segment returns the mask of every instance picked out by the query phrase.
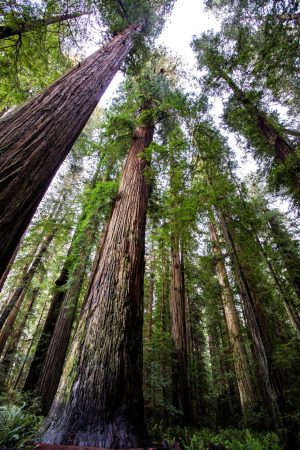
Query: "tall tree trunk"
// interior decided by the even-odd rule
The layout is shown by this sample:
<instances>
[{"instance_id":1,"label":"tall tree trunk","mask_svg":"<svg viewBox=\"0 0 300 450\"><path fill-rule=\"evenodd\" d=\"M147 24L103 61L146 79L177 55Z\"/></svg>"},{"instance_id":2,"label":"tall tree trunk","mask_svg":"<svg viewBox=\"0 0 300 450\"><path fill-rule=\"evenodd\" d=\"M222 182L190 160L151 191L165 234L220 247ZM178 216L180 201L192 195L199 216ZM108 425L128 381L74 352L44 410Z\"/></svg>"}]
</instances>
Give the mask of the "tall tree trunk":
<instances>
[{"instance_id":1,"label":"tall tree trunk","mask_svg":"<svg viewBox=\"0 0 300 450\"><path fill-rule=\"evenodd\" d=\"M146 338L149 343L151 342L152 335L153 329L153 311L154 293L155 271L155 259L154 250L152 246L152 254L150 258L150 273L148 291L147 317Z\"/></svg>"},{"instance_id":2,"label":"tall tree trunk","mask_svg":"<svg viewBox=\"0 0 300 450\"><path fill-rule=\"evenodd\" d=\"M80 17L84 15L90 14L90 12L75 12L73 13L69 13L51 17L50 18L36 19L26 21L24 20L20 21L17 25L13 26L5 25L0 26L0 39L2 39L16 35L20 35L26 32L36 30L42 27L45 27L57 23L61 23L65 21Z\"/></svg>"},{"instance_id":3,"label":"tall tree trunk","mask_svg":"<svg viewBox=\"0 0 300 450\"><path fill-rule=\"evenodd\" d=\"M21 383L23 378L23 374L25 370L25 367L28 361L31 350L39 334L39 330L42 322L43 322L44 314L48 301L46 300L43 305L43 307L35 330L27 350L26 353L23 363L21 367L18 375L15 382L14 383L14 389L16 390L19 386Z\"/></svg>"},{"instance_id":4,"label":"tall tree trunk","mask_svg":"<svg viewBox=\"0 0 300 450\"><path fill-rule=\"evenodd\" d=\"M35 351L23 389L23 391L32 391L36 388L42 366L44 361L52 338L56 323L63 301L66 292L61 288L68 282L68 266L65 262L59 277L55 283L55 288L56 290L52 298L49 310ZM70 251L68 253L69 256Z\"/></svg>"},{"instance_id":5,"label":"tall tree trunk","mask_svg":"<svg viewBox=\"0 0 300 450\"><path fill-rule=\"evenodd\" d=\"M1 355L10 333L26 294L28 286L29 286L34 276L38 269L42 259L45 255L48 250L51 243L54 237L56 232L56 227L50 234L44 238L44 240L40 246L32 263L24 275L20 283L20 285L15 291L9 303L9 306L13 305L10 309L10 311L2 325L0 336L0 355Z\"/></svg>"},{"instance_id":6,"label":"tall tree trunk","mask_svg":"<svg viewBox=\"0 0 300 450\"><path fill-rule=\"evenodd\" d=\"M259 130L270 145L274 150L274 156L276 161L284 163L288 156L295 152L294 148L288 143L277 129L273 125L262 111L258 109L256 105L251 102L247 96L237 85L227 73L223 70L219 69L220 76L226 81L228 85L232 90L237 99L242 103L253 119L257 125Z\"/></svg>"},{"instance_id":7,"label":"tall tree trunk","mask_svg":"<svg viewBox=\"0 0 300 450\"><path fill-rule=\"evenodd\" d=\"M300 299L300 257L293 244L294 244L291 239L286 230L281 228L282 225L275 216L270 216L268 222L273 235L274 241L281 255L283 261L286 267L287 272L291 282L296 292L299 299ZM287 240L288 238L290 238L288 243Z\"/></svg>"},{"instance_id":8,"label":"tall tree trunk","mask_svg":"<svg viewBox=\"0 0 300 450\"><path fill-rule=\"evenodd\" d=\"M247 277L241 264L236 246L223 213L219 211L218 213L223 233L225 239L232 258L233 267L236 272L236 276L241 295L243 299L247 322L254 346L255 358L260 376L260 381L263 387L263 393L266 404L270 410L272 423L276 429L281 424L281 415L279 405L279 394L277 384L272 375L271 370L271 365L268 350L268 344L266 341L262 322L258 308L257 300L253 295L248 283Z\"/></svg>"},{"instance_id":9,"label":"tall tree trunk","mask_svg":"<svg viewBox=\"0 0 300 450\"><path fill-rule=\"evenodd\" d=\"M57 313L56 318L52 314L51 329L52 333L46 334L43 338L47 340L47 345L43 344L43 348L44 352L39 354L39 368L35 366L33 360L33 372L39 377L35 380L31 379L31 386L33 381L35 381L36 392L41 401L42 414L46 415L49 411L59 383L70 339L78 303L91 251L95 242L99 226L99 215L101 208L101 201L99 203L87 221L86 209L89 205L90 195L84 200L82 211L69 250L61 275L60 280L64 285L69 279L68 287L64 292L62 296L58 297ZM90 189L95 188L99 175L100 163L99 163L94 176L90 184ZM75 251L76 259L75 265L71 268L69 258ZM107 179L107 174L105 174L103 181Z\"/></svg>"},{"instance_id":10,"label":"tall tree trunk","mask_svg":"<svg viewBox=\"0 0 300 450\"><path fill-rule=\"evenodd\" d=\"M0 121L0 206L2 213L0 220L0 251L1 255L0 276L3 274L15 250L38 205L56 172L70 150L107 87L127 56L133 45L133 38L135 33L141 31L141 25L131 25L102 48L89 57L19 109L3 117Z\"/></svg>"},{"instance_id":11,"label":"tall tree trunk","mask_svg":"<svg viewBox=\"0 0 300 450\"><path fill-rule=\"evenodd\" d=\"M186 330L185 301L185 292L182 273L182 262L180 257L179 240L175 233L171 231L171 288L170 303L171 325L171 332L173 347L173 356L172 360L173 368L173 403L176 408L182 408L183 412L183 423L188 424L190 420L189 391L188 386L188 372L187 353Z\"/></svg>"},{"instance_id":12,"label":"tall tree trunk","mask_svg":"<svg viewBox=\"0 0 300 450\"><path fill-rule=\"evenodd\" d=\"M274 216L269 219L269 224L273 233L274 240L280 251L283 261L285 264L291 282L299 298L300 298L300 277L298 273L300 265L300 258L298 254L294 249L290 241L287 243L287 235L283 233ZM281 298L291 324L299 339L300 337L300 318L293 297L286 292L282 282L278 276L274 267L263 245L260 241L257 231L254 225L250 224L252 232L258 247L266 263L277 290ZM247 212L247 206L242 192L234 176L231 171L231 174L246 212ZM274 229L271 224L271 223L274 219Z\"/></svg>"},{"instance_id":13,"label":"tall tree trunk","mask_svg":"<svg viewBox=\"0 0 300 450\"><path fill-rule=\"evenodd\" d=\"M59 313L54 329L53 334L42 365L36 387L36 393L40 399L42 412L45 416L49 411L51 406L59 384L69 344L77 307L82 285L85 275L89 257L95 238L97 228L95 223L89 228L85 234L85 242L82 242L81 248L79 252L77 265L70 275L72 279L71 285L65 293L62 306Z\"/></svg>"},{"instance_id":14,"label":"tall tree trunk","mask_svg":"<svg viewBox=\"0 0 300 450\"><path fill-rule=\"evenodd\" d=\"M35 287L29 297L29 300L25 306L26 310L22 319L18 324L15 323L9 340L7 344L3 358L1 362L1 377L3 385L8 381L7 378L14 361L14 357L16 353L20 338L25 327L28 318L31 312L34 305L36 299L39 293L39 289Z\"/></svg>"},{"instance_id":15,"label":"tall tree trunk","mask_svg":"<svg viewBox=\"0 0 300 450\"><path fill-rule=\"evenodd\" d=\"M149 187L144 171L148 164L140 155L152 140L153 128L148 126L139 126L135 131L130 152L125 166L120 186L98 260L96 271L92 276L93 282L88 294L76 334L75 342L65 367L65 372L56 398L51 409L46 432L42 440L47 443L59 443L112 448L128 448L137 447L142 443L146 433L144 421L142 386L142 346L144 249L146 216Z\"/></svg>"},{"instance_id":16,"label":"tall tree trunk","mask_svg":"<svg viewBox=\"0 0 300 450\"><path fill-rule=\"evenodd\" d=\"M222 300L229 337L229 339L233 355L233 360L238 387L241 405L243 413L246 415L252 410L255 403L254 399L254 395L249 368L247 362L247 354L242 339L239 321L230 287L228 278L215 225L210 221L210 232L212 243L213 252L216 259L216 267L217 275L221 291Z\"/></svg>"}]
</instances>

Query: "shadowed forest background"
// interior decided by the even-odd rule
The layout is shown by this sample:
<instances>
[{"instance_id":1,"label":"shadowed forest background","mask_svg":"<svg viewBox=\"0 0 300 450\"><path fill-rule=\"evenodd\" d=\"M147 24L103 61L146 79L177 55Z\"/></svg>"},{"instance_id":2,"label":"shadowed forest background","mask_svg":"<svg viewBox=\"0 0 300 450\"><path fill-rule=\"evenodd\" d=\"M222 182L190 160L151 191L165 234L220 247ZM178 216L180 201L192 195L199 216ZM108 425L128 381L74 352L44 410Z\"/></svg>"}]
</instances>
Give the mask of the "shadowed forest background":
<instances>
[{"instance_id":1,"label":"shadowed forest background","mask_svg":"<svg viewBox=\"0 0 300 450\"><path fill-rule=\"evenodd\" d=\"M298 1L270 0L205 0L205 10L221 27L195 35L191 44L198 66L192 70L165 46L157 45L157 38L170 21L176 0L53 0L0 0L0 443L1 448L29 448L37 443L120 449L158 446L186 450L296 450L300 448L300 275L299 211L300 205L299 56L300 14ZM118 72L124 76L109 102L98 103Z\"/></svg>"}]
</instances>

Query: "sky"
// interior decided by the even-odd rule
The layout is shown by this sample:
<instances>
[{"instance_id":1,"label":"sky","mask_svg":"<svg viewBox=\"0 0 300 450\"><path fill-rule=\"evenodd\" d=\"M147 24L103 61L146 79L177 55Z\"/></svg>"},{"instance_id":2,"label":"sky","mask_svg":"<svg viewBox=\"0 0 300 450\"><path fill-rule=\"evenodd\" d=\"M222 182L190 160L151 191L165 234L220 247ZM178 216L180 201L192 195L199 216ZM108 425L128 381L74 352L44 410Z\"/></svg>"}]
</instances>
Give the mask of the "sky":
<instances>
[{"instance_id":1,"label":"sky","mask_svg":"<svg viewBox=\"0 0 300 450\"><path fill-rule=\"evenodd\" d=\"M198 35L202 32L212 29L217 30L219 26L218 20L211 14L206 11L202 0L177 0L170 16L167 20L163 31L157 40L157 45L163 45L171 50L172 54L179 55L187 69L191 70L195 70L196 66L196 62L194 54L190 46L193 36ZM115 93L117 88L124 76L119 72L103 96L100 102L100 106L106 106Z\"/></svg>"},{"instance_id":2,"label":"sky","mask_svg":"<svg viewBox=\"0 0 300 450\"><path fill-rule=\"evenodd\" d=\"M170 49L172 54L181 58L185 70L190 72L193 75L198 75L195 55L190 45L193 37L199 35L203 32L210 30L218 31L220 27L220 20L205 8L203 0L177 0L175 4L171 15L167 20L163 31L157 40L157 45L162 45ZM257 167L253 159L250 155L246 155L239 148L233 134L227 134L228 141L232 148L236 150L236 155L239 163L239 167L237 173L242 179L250 172L256 169ZM120 83L123 79L123 73L119 71L100 101L100 105L104 107L109 105L117 90ZM216 123L220 123L220 117L222 113L222 103L221 99L214 99L210 114L213 116Z\"/></svg>"},{"instance_id":3,"label":"sky","mask_svg":"<svg viewBox=\"0 0 300 450\"><path fill-rule=\"evenodd\" d=\"M162 45L170 49L172 54L177 55L181 58L185 70L189 72L193 75L198 75L195 56L190 44L194 36L199 36L201 33L209 30L218 31L220 27L220 19L206 9L204 5L204 0L177 0L175 4L171 16L167 18L165 26L161 34L157 40L157 45ZM238 167L236 171L237 175L242 179L252 172L256 171L258 167L256 163L250 154L241 149L233 133L224 132L228 141L236 156ZM124 78L123 72L119 71L102 97L100 101L100 106L104 107L108 106L115 95L120 83ZM210 113L217 125L221 123L222 107L222 98L215 98L211 108ZM289 205L285 202L277 201L275 206L283 210L287 210ZM87 55L97 50L98 46L93 46L86 49ZM191 90L195 88L190 82Z\"/></svg>"}]
</instances>

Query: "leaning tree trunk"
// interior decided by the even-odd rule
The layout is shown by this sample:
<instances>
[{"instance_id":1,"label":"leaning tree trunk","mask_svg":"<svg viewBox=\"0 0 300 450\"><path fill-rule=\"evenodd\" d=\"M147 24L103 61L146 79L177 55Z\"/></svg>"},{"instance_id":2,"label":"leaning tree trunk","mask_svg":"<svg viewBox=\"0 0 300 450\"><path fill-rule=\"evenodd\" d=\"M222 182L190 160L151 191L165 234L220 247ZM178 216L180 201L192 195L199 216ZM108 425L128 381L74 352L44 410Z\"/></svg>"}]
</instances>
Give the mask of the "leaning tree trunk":
<instances>
[{"instance_id":1,"label":"leaning tree trunk","mask_svg":"<svg viewBox=\"0 0 300 450\"><path fill-rule=\"evenodd\" d=\"M190 422L190 412L188 380L187 342L186 339L185 292L182 273L182 262L180 257L179 240L173 231L171 234L171 287L170 304L171 326L171 332L173 347L172 369L173 375L173 403L176 408L182 408L183 412L183 422L187 424Z\"/></svg>"},{"instance_id":2,"label":"leaning tree trunk","mask_svg":"<svg viewBox=\"0 0 300 450\"><path fill-rule=\"evenodd\" d=\"M55 235L57 229L55 227L50 234L44 238L44 242L40 246L32 263L28 269L25 273L20 283L20 285L15 291L8 305L13 305L6 319L3 323L0 335L0 355L2 354L3 350L8 338L12 327L15 321L17 316L26 294L27 289L30 284L40 265L42 259L45 255L48 250L51 243Z\"/></svg>"},{"instance_id":3,"label":"leaning tree trunk","mask_svg":"<svg viewBox=\"0 0 300 450\"><path fill-rule=\"evenodd\" d=\"M225 217L223 213L219 211L218 214L226 244L231 254L233 267L236 273L236 277L240 292L243 299L247 322L255 352L255 358L263 389L263 393L266 404L271 414L271 419L275 429L281 424L281 416L279 404L279 393L276 382L273 377L271 371L271 364L266 345L264 332L257 308L257 300L253 296L247 278L241 265L235 243L232 237Z\"/></svg>"},{"instance_id":4,"label":"leaning tree trunk","mask_svg":"<svg viewBox=\"0 0 300 450\"><path fill-rule=\"evenodd\" d=\"M40 368L40 372L36 387L36 395L40 398L42 414L47 415L51 406L59 384L69 344L77 307L82 285L84 279L89 258L95 240L95 236L98 228L98 223L92 223L84 234L84 243L82 239L78 256L78 261L75 268L70 274L71 282L64 296L63 303L61 308L53 331L53 335L50 342L42 365Z\"/></svg>"},{"instance_id":5,"label":"leaning tree trunk","mask_svg":"<svg viewBox=\"0 0 300 450\"><path fill-rule=\"evenodd\" d=\"M245 347L242 341L239 319L236 311L232 294L230 287L228 278L215 225L211 221L210 226L210 232L212 243L213 252L216 259L216 267L217 275L221 291L222 300L230 343L233 355L233 360L242 410L246 416L252 410L255 403L254 398L254 393L251 380L250 369L247 363L247 356Z\"/></svg>"},{"instance_id":6,"label":"leaning tree trunk","mask_svg":"<svg viewBox=\"0 0 300 450\"><path fill-rule=\"evenodd\" d=\"M43 328L35 351L23 389L23 391L33 391L37 385L43 363L45 359L53 334L55 326L63 301L66 292L62 289L68 280L68 268L66 264L64 264L59 277L55 282L55 289Z\"/></svg>"},{"instance_id":7,"label":"leaning tree trunk","mask_svg":"<svg viewBox=\"0 0 300 450\"><path fill-rule=\"evenodd\" d=\"M24 315L22 319L19 323L14 326L9 340L7 344L3 358L1 362L1 377L3 385L9 381L8 376L11 369L21 336L26 324L28 318L31 312L39 292L39 288L34 288L25 307L26 309Z\"/></svg>"},{"instance_id":8,"label":"leaning tree trunk","mask_svg":"<svg viewBox=\"0 0 300 450\"><path fill-rule=\"evenodd\" d=\"M15 390L19 388L22 382L25 369L26 366L28 362L30 353L32 348L35 343L40 332L41 323L43 322L44 318L44 313L46 309L48 301L46 300L43 305L42 310L40 314L38 322L37 322L35 330L31 339L24 358L23 363L21 367L18 375L15 382L14 383L13 389Z\"/></svg>"},{"instance_id":9,"label":"leaning tree trunk","mask_svg":"<svg viewBox=\"0 0 300 450\"><path fill-rule=\"evenodd\" d=\"M0 250L1 256L0 275L1 277L14 252L39 203L56 172L70 150L107 87L125 59L132 47L134 34L141 30L141 25L131 25L102 48L89 57L19 109L3 117L0 122L0 208L2 212L0 220Z\"/></svg>"},{"instance_id":10,"label":"leaning tree trunk","mask_svg":"<svg viewBox=\"0 0 300 450\"><path fill-rule=\"evenodd\" d=\"M296 292L299 299L300 299L300 257L297 251L293 242L291 242L291 238L288 234L286 230L281 228L282 226L276 217L277 216L271 216L268 221L270 228L272 232L274 241L281 255L283 261L285 265L288 275L293 286ZM287 241L288 237L290 239Z\"/></svg>"},{"instance_id":11,"label":"leaning tree trunk","mask_svg":"<svg viewBox=\"0 0 300 450\"><path fill-rule=\"evenodd\" d=\"M59 390L50 412L46 431L43 438L45 443L68 444L113 448L129 448L141 446L146 434L144 420L142 385L142 348L144 249L146 216L149 187L144 171L148 165L140 155L152 140L153 127L139 126L136 130L111 217L108 225L95 272L92 276L93 282L85 302L72 350L67 361Z\"/></svg>"},{"instance_id":12,"label":"leaning tree trunk","mask_svg":"<svg viewBox=\"0 0 300 450\"><path fill-rule=\"evenodd\" d=\"M0 26L0 39L2 39L17 35L19 36L24 33L27 32L39 29L39 28L48 26L52 24L59 23L76 18L80 17L84 15L91 14L88 12L76 12L72 13L64 14L48 18L38 19L34 19L26 21L24 20L20 21L16 26L4 25Z\"/></svg>"},{"instance_id":13,"label":"leaning tree trunk","mask_svg":"<svg viewBox=\"0 0 300 450\"><path fill-rule=\"evenodd\" d=\"M94 242L96 233L99 227L97 216L99 206L87 223L85 208L89 205L90 199L89 194L83 202L82 211L76 229L60 274L55 283L55 289L45 323L36 348L25 383L24 382L23 391L34 391L38 384L45 361L53 336L58 319L64 302L64 307L66 307L65 297L68 295L69 302L72 301L71 308L74 309L73 302L75 305L75 309L80 292L81 282L86 270L87 260ZM75 273L70 273L70 257L75 250L81 252L76 257L76 261L79 261L79 265L77 264ZM99 174L100 162L90 183L90 189L94 189L96 185ZM60 351L56 355L55 366L60 367L59 360L64 361L64 352L59 344ZM52 392L50 405L47 410L43 407L44 413L47 413L57 389L57 385L55 381L56 387L48 390ZM65 324L61 322L62 329L65 333ZM69 291L73 289L73 294L70 299ZM49 379L49 387L53 380ZM44 399L41 404L46 405ZM78 288L73 288L74 283ZM67 336L66 340L68 344L69 339ZM59 370L59 378L62 371ZM68 288L65 286L68 282ZM85 223L85 231L83 228Z\"/></svg>"},{"instance_id":14,"label":"leaning tree trunk","mask_svg":"<svg viewBox=\"0 0 300 450\"><path fill-rule=\"evenodd\" d=\"M256 105L251 102L247 96L237 85L225 71L221 69L219 69L221 77L226 81L228 85L232 90L237 99L242 103L253 119L261 133L270 145L274 150L274 156L276 161L284 163L288 157L295 152L294 148L288 143L277 129L273 125L267 117L262 111L258 109Z\"/></svg>"}]
</instances>

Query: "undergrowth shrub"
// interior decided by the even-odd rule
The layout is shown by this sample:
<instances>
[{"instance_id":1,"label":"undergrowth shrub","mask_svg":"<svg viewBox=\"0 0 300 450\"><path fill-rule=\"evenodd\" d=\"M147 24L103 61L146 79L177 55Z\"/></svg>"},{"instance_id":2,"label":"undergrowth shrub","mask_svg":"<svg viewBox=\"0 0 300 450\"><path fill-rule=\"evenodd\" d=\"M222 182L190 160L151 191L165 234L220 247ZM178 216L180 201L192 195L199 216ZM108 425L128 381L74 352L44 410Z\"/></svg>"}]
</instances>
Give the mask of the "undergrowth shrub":
<instances>
[{"instance_id":1,"label":"undergrowth shrub","mask_svg":"<svg viewBox=\"0 0 300 450\"><path fill-rule=\"evenodd\" d=\"M170 448L172 448L172 442L177 441L184 450L209 450L209 444L222 445L228 450L283 450L279 438L274 432L258 433L251 431L248 429L226 429L216 432L209 429L202 429L198 430L185 427L170 427L163 430L161 425L155 425L151 431L151 435L155 442L160 442L164 440L169 444Z\"/></svg>"},{"instance_id":2,"label":"undergrowth shrub","mask_svg":"<svg viewBox=\"0 0 300 450\"><path fill-rule=\"evenodd\" d=\"M15 394L8 396L4 396L0 398L0 448L6 448L14 447L21 448L30 444L35 437L41 423L42 417L38 415L38 406L36 402L30 400L29 397L21 394Z\"/></svg>"}]
</instances>

